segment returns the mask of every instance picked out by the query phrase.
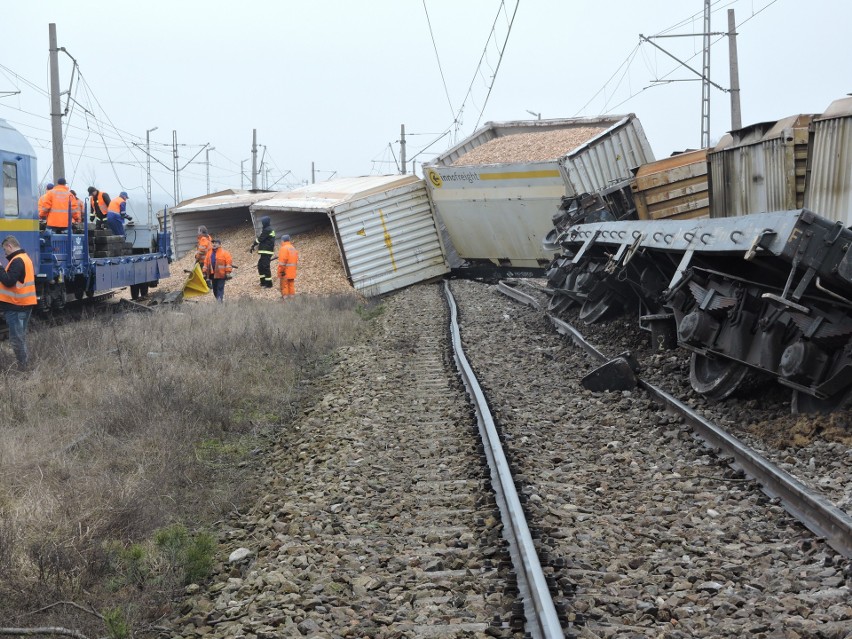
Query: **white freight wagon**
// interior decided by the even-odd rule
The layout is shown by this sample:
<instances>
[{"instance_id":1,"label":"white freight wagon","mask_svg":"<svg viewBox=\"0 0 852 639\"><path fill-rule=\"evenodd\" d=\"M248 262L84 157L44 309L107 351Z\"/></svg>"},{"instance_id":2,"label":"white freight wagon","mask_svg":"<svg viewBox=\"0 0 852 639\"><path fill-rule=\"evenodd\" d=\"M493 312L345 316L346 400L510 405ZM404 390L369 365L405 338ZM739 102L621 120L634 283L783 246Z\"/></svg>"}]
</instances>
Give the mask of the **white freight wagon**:
<instances>
[{"instance_id":1,"label":"white freight wagon","mask_svg":"<svg viewBox=\"0 0 852 639\"><path fill-rule=\"evenodd\" d=\"M545 251L541 242L553 228L553 218L563 197L598 191L631 177L633 169L655 159L639 121L633 113L625 116L518 121L490 123L422 168L435 214L459 258L468 265L487 264L516 268L544 268L553 259L553 253Z\"/></svg>"}]
</instances>

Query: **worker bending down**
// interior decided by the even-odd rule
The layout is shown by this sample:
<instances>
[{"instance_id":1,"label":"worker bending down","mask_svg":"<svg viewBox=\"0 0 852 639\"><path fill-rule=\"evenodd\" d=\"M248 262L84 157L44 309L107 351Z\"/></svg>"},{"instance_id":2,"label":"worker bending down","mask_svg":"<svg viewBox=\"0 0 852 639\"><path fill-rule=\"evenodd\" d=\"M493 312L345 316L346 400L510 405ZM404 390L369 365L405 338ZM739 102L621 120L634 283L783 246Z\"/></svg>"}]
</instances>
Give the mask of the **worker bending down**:
<instances>
[{"instance_id":1,"label":"worker bending down","mask_svg":"<svg viewBox=\"0 0 852 639\"><path fill-rule=\"evenodd\" d=\"M106 218L108 213L108 209L111 199L107 193L99 190L93 186L89 186L88 191L90 202L90 222L95 222L97 229L102 229L106 224Z\"/></svg>"}]
</instances>

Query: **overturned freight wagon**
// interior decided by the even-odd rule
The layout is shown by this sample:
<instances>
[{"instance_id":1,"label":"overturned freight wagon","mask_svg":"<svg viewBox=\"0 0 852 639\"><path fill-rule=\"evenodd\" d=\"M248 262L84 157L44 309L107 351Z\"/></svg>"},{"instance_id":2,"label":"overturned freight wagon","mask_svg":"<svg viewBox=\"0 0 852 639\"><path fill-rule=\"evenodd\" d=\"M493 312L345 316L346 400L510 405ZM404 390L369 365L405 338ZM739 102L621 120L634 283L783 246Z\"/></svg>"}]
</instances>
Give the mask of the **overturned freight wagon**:
<instances>
[{"instance_id":1,"label":"overturned freight wagon","mask_svg":"<svg viewBox=\"0 0 852 639\"><path fill-rule=\"evenodd\" d=\"M685 219L709 216L709 199L707 169L707 150L701 149L675 154L667 158L643 165L636 171L635 177L630 186L638 219L644 220L667 219Z\"/></svg>"},{"instance_id":2,"label":"overturned freight wagon","mask_svg":"<svg viewBox=\"0 0 852 639\"><path fill-rule=\"evenodd\" d=\"M498 122L488 123L474 134L424 166L424 176L438 221L445 227L455 252L469 265L484 264L518 268L540 269L546 267L554 256L541 243L553 227L553 221L563 197L596 192L630 178L633 169L655 158L638 119L631 113L625 116Z\"/></svg>"},{"instance_id":3,"label":"overturned freight wagon","mask_svg":"<svg viewBox=\"0 0 852 639\"><path fill-rule=\"evenodd\" d=\"M203 224L214 237L224 230L250 220L249 207L256 202L273 197L277 192L231 189L203 196L181 202L178 206L169 209L169 225L173 232L173 242L175 257L179 258L197 246L197 228Z\"/></svg>"},{"instance_id":4,"label":"overturned freight wagon","mask_svg":"<svg viewBox=\"0 0 852 639\"><path fill-rule=\"evenodd\" d=\"M340 178L281 193L252 205L251 213L256 229L260 228L259 219L267 215L278 237L285 233L292 235L330 223L347 276L355 289L367 296L376 296L416 283L445 275L449 271L423 180L411 175L392 175Z\"/></svg>"},{"instance_id":5,"label":"overturned freight wagon","mask_svg":"<svg viewBox=\"0 0 852 639\"><path fill-rule=\"evenodd\" d=\"M852 97L845 97L834 101L821 115L814 118L810 128L807 181L804 202L805 207L848 228L852 227L852 150Z\"/></svg>"},{"instance_id":6,"label":"overturned freight wagon","mask_svg":"<svg viewBox=\"0 0 852 639\"><path fill-rule=\"evenodd\" d=\"M710 216L714 218L733 217L755 213L803 208L806 185L806 169L808 161L809 129L813 115L798 114L773 122L756 123L727 133L714 148L708 150L709 180L711 194Z\"/></svg>"}]
</instances>

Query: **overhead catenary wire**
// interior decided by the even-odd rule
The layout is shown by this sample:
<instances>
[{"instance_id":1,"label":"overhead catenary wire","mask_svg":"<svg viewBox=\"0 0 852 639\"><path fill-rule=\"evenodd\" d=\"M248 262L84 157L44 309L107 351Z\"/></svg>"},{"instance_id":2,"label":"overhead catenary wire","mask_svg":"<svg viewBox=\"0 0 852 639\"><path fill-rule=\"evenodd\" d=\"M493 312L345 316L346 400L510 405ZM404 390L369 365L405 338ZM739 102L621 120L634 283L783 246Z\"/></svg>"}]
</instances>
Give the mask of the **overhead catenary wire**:
<instances>
[{"instance_id":1,"label":"overhead catenary wire","mask_svg":"<svg viewBox=\"0 0 852 639\"><path fill-rule=\"evenodd\" d=\"M505 0L501 0L498 10L491 27L488 38L483 48L483 50L464 98L455 116L453 125L461 122L461 117L468 99L471 96L476 78L480 73L483 62L486 57L489 43L496 30L496 26L500 16L501 12L505 11ZM520 0L516 0L515 10L513 14L513 19L517 12ZM480 118L484 110L484 106L480 111Z\"/></svg>"},{"instance_id":2,"label":"overhead catenary wire","mask_svg":"<svg viewBox=\"0 0 852 639\"><path fill-rule=\"evenodd\" d=\"M451 115L455 115L455 111L453 107L440 58L432 27L431 22L426 4L426 0L422 0L424 11L426 15L426 19L438 66L446 98L450 109Z\"/></svg>"},{"instance_id":3,"label":"overhead catenary wire","mask_svg":"<svg viewBox=\"0 0 852 639\"><path fill-rule=\"evenodd\" d=\"M517 0L513 14L508 26L506 37L505 37L503 46L500 50L500 56L496 67L484 102L479 114L474 130L478 127L496 81L496 77L503 59L505 51L519 5L520 0Z\"/></svg>"},{"instance_id":4,"label":"overhead catenary wire","mask_svg":"<svg viewBox=\"0 0 852 639\"><path fill-rule=\"evenodd\" d=\"M610 97L604 102L604 107L597 112L599 115L609 113L651 88L663 84L662 80L669 77L681 67L675 66L671 70L659 77L656 83L643 87L636 91L631 91L627 97L614 105L609 106ZM625 64L629 68L635 60L637 49L641 50L641 40L615 71L583 106L575 113L575 117L580 114L585 112L589 106L600 94L604 92ZM703 10L691 15L660 31L656 35L665 35L690 23L703 14ZM711 5L713 14L719 12L736 3L738 0L716 0ZM766 5L738 24L737 29L743 25L779 0L770 0ZM711 43L711 47L727 36L727 34L720 36ZM701 51L697 51L685 61L689 61L698 56ZM618 81L623 81L624 75Z\"/></svg>"},{"instance_id":5,"label":"overhead catenary wire","mask_svg":"<svg viewBox=\"0 0 852 639\"><path fill-rule=\"evenodd\" d=\"M488 98L496 80L496 73L499 69L512 26L519 7L520 0L516 0L515 7L511 18L508 22L509 27L502 48L497 47L500 57L490 83L482 75L482 66L487 56L488 48L496 31L497 22L500 17L501 13L505 13L505 0L501 0L490 30L475 70L465 95L452 121L448 127L420 150L408 159L413 162L418 157L445 137L454 129L458 130L468 99L472 100L473 90L477 77L481 77L488 87L488 94L479 112L480 120L487 104ZM479 120L475 127L478 126Z\"/></svg>"},{"instance_id":6,"label":"overhead catenary wire","mask_svg":"<svg viewBox=\"0 0 852 639\"><path fill-rule=\"evenodd\" d=\"M618 108L622 105L631 100L641 93L660 84L660 79L657 83L643 87L641 90L631 94L626 98L606 111L606 114ZM766 5L735 26L738 30L745 24L771 6L779 0L770 0L770 2ZM662 76L661 80L667 78L681 67L676 66ZM711 42L711 47L728 36L726 34L718 37ZM701 52L700 51L685 59L687 62L698 56Z\"/></svg>"}]
</instances>

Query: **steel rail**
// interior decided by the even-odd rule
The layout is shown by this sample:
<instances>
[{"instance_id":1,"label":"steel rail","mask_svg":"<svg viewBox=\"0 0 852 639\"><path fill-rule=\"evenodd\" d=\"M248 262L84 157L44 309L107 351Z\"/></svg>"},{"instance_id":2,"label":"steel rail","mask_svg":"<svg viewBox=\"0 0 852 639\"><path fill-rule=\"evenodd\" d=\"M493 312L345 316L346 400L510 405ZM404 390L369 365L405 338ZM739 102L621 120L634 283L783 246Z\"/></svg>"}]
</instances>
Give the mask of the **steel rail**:
<instances>
[{"instance_id":1,"label":"steel rail","mask_svg":"<svg viewBox=\"0 0 852 639\"><path fill-rule=\"evenodd\" d=\"M708 446L733 459L730 465L758 482L763 492L772 498L778 499L785 510L844 557L852 557L852 517L790 474L773 464L746 444L703 417L673 396L639 377L638 384L665 405L667 409L681 416ZM587 341L579 331L569 324L551 315L547 314L558 333L570 336L574 343L599 361L608 361L608 357ZM529 296L501 283L498 287L499 292L539 310L539 304Z\"/></svg>"},{"instance_id":2,"label":"steel rail","mask_svg":"<svg viewBox=\"0 0 852 639\"><path fill-rule=\"evenodd\" d=\"M491 474L491 480L503 524L503 533L508 543L518 583L519 592L523 600L525 615L525 631L534 639L563 639L564 635L532 538L496 428L484 394L464 353L459 329L457 308L448 283L444 281L444 291L450 312L450 330L454 358L463 382L474 405L479 429Z\"/></svg>"},{"instance_id":3,"label":"steel rail","mask_svg":"<svg viewBox=\"0 0 852 639\"><path fill-rule=\"evenodd\" d=\"M764 493L771 497L779 499L784 509L843 556L852 558L852 517L785 471L773 464L747 445L703 417L671 395L640 378L639 384L669 408L681 416L708 445L734 458L731 466L740 470L760 484Z\"/></svg>"}]
</instances>

